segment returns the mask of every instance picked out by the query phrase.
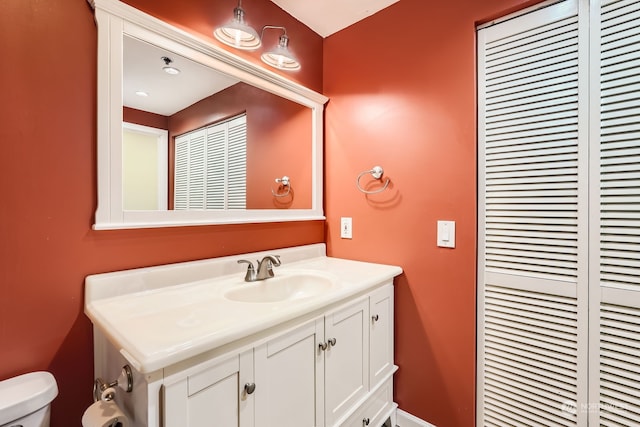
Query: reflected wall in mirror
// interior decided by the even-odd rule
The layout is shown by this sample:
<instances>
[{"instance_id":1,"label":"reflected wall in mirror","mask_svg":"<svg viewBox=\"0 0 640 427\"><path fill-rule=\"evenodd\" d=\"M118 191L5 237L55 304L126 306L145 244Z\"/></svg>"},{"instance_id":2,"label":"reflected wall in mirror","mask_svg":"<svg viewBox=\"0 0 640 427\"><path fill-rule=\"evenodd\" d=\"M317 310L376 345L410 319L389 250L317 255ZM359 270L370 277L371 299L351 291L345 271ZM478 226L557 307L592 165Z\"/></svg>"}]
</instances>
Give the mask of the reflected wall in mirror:
<instances>
[{"instance_id":1,"label":"reflected wall in mirror","mask_svg":"<svg viewBox=\"0 0 640 427\"><path fill-rule=\"evenodd\" d=\"M169 25L117 0L88 0L94 7L98 30L98 204L94 228L100 229L323 219L322 204L322 125L324 103L327 98L281 76L233 55L211 43ZM182 209L184 205L176 202L182 193L175 188L182 178L176 179L176 140L239 116L246 117L246 148L243 205L213 203L208 207ZM203 159L194 150L188 156L195 177L201 172L205 182L202 186L199 178L194 181L207 191L207 173L194 166ZM282 177L289 177L289 186L283 185ZM220 168L212 166L211 170L220 175ZM144 133L147 137L146 143L139 140Z\"/></svg>"}]
</instances>

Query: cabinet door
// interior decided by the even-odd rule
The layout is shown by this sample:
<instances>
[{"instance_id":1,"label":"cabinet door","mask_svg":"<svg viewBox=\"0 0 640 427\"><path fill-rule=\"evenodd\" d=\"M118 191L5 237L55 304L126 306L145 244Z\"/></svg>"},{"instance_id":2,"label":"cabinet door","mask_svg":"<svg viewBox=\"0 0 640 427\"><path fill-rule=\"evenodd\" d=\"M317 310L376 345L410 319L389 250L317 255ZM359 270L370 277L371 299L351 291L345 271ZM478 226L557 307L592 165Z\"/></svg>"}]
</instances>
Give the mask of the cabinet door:
<instances>
[{"instance_id":1,"label":"cabinet door","mask_svg":"<svg viewBox=\"0 0 640 427\"><path fill-rule=\"evenodd\" d=\"M370 323L369 312L369 298L364 298L355 303L328 314L325 318L325 340L327 347L325 351L325 415L326 425L331 426L368 392L369 388L369 327Z\"/></svg>"},{"instance_id":2,"label":"cabinet door","mask_svg":"<svg viewBox=\"0 0 640 427\"><path fill-rule=\"evenodd\" d=\"M393 366L394 349L393 342L394 314L393 309L394 305L392 285L386 285L381 288L373 292L370 297L370 384L371 388L384 379L387 374L393 370Z\"/></svg>"},{"instance_id":3,"label":"cabinet door","mask_svg":"<svg viewBox=\"0 0 640 427\"><path fill-rule=\"evenodd\" d=\"M214 426L237 427L253 427L253 397L245 392L244 384L253 383L253 350L238 355L220 362L214 365L188 375L177 381L163 386L163 395L164 427L207 427Z\"/></svg>"},{"instance_id":4,"label":"cabinet door","mask_svg":"<svg viewBox=\"0 0 640 427\"><path fill-rule=\"evenodd\" d=\"M255 395L256 427L311 427L324 425L323 413L324 397L322 386L322 375L324 367L323 357L318 346L323 341L323 318L309 322L298 328L281 336L274 338L255 348L255 370L256 386Z\"/></svg>"}]
</instances>

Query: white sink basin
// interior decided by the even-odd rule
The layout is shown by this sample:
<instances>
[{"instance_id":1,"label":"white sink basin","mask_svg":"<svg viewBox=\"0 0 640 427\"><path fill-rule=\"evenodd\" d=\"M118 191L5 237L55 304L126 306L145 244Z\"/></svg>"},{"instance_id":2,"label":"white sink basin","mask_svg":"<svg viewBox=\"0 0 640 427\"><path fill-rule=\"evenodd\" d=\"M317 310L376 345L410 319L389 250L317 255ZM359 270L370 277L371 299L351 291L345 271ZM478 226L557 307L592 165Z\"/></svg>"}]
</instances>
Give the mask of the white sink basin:
<instances>
[{"instance_id":1,"label":"white sink basin","mask_svg":"<svg viewBox=\"0 0 640 427\"><path fill-rule=\"evenodd\" d=\"M265 280L245 284L231 289L224 293L224 297L229 300L241 302L258 303L267 303L278 302L288 300L298 300L318 295L329 290L334 286L334 282L329 278L323 276L311 274L292 274L294 275L278 276Z\"/></svg>"}]
</instances>

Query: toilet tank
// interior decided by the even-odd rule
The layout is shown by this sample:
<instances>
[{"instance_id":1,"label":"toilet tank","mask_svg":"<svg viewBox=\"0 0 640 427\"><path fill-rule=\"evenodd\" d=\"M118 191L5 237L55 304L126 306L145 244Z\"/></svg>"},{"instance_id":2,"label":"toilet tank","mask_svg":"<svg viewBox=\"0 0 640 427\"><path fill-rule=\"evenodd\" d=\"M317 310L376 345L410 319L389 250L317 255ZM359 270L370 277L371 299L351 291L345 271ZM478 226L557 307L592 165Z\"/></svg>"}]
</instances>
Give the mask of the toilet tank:
<instances>
[{"instance_id":1,"label":"toilet tank","mask_svg":"<svg viewBox=\"0 0 640 427\"><path fill-rule=\"evenodd\" d=\"M5 380L0 382L0 427L10 427L17 425L24 427L49 427L50 404L57 395L58 391L55 379L50 372L32 372Z\"/></svg>"}]
</instances>

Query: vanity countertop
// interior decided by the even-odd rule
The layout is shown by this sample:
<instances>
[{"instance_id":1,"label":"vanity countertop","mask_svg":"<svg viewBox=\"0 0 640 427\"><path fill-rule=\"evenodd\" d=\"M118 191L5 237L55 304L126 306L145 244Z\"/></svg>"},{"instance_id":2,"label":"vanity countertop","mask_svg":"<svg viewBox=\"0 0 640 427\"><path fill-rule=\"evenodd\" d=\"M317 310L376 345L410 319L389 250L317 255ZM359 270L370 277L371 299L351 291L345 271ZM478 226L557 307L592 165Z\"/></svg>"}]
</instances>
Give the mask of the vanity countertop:
<instances>
[{"instance_id":1,"label":"vanity countertop","mask_svg":"<svg viewBox=\"0 0 640 427\"><path fill-rule=\"evenodd\" d=\"M401 267L334 258L324 256L324 244L258 253L88 276L85 282L85 312L94 324L139 372L148 373L168 366L307 314L317 311L355 295L363 293L402 273ZM283 265L274 268L276 285L279 277L310 275L328 279L333 283L331 289L313 296L298 299L269 302L243 302L230 300L223 295L231 289L259 285L263 282L246 283L243 276L246 268L236 262L243 258L254 260L267 254L281 254Z\"/></svg>"}]
</instances>

